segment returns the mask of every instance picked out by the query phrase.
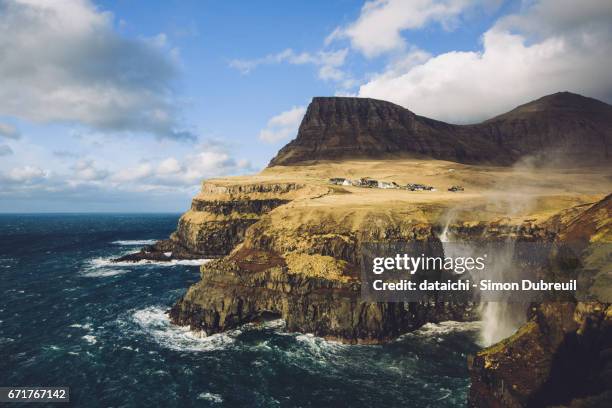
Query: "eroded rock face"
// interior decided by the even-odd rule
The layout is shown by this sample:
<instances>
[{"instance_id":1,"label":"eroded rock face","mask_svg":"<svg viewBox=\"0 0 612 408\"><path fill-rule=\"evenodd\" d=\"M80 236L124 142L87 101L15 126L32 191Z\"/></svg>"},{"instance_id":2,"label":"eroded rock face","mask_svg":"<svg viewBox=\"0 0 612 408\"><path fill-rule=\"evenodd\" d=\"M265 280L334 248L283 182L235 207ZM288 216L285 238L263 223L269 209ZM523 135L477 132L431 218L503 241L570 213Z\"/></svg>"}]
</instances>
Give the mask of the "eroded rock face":
<instances>
[{"instance_id":1,"label":"eroded rock face","mask_svg":"<svg viewBox=\"0 0 612 408\"><path fill-rule=\"evenodd\" d=\"M280 150L276 157L270 162L270 166L289 165L316 160L387 157L400 154L407 154L466 163L482 163L511 164L524 155L547 154L549 164L551 158L592 163L608 161L612 152L612 106L596 100L567 92L560 92L520 106L509 112L479 124L469 125L454 125L420 116L400 106L384 101L365 98L333 97L315 97L308 108L295 139Z\"/></svg>"},{"instance_id":2,"label":"eroded rock face","mask_svg":"<svg viewBox=\"0 0 612 408\"><path fill-rule=\"evenodd\" d=\"M243 241L246 230L264 215L277 207L293 200L304 186L296 183L283 183L220 185L208 182L203 184L201 193L193 199L191 207L179 220L177 228L170 238L145 247L140 252L123 256L115 261L135 261L145 260L168 261L174 259L216 258L226 255L239 243Z\"/></svg>"},{"instance_id":3,"label":"eroded rock face","mask_svg":"<svg viewBox=\"0 0 612 408\"><path fill-rule=\"evenodd\" d=\"M572 278L589 278L590 284L581 295L587 298L592 297L601 301L571 302L558 302L552 297L549 302L532 305L528 313L529 320L511 337L478 353L470 364L471 384L468 404L472 407L545 407L549 406L602 407L612 406L612 312L610 286L610 245L612 241L612 194L598 203L586 208L582 207L553 218L551 222L559 227L558 241L571 243L574 248L571 254L551 254L553 267L550 272L562 278L578 274ZM581 265L578 269L565 267L577 262Z\"/></svg>"},{"instance_id":4,"label":"eroded rock face","mask_svg":"<svg viewBox=\"0 0 612 408\"><path fill-rule=\"evenodd\" d=\"M201 270L201 281L189 288L186 294L171 308L170 315L172 322L211 334L234 328L242 324L272 316L283 318L289 331L310 333L323 337L350 343L376 343L392 339L403 333L413 330L428 322L437 322L447 320L472 320L477 317L473 305L442 303L370 303L361 301L360 282L354 265L329 256L300 254L296 260L292 255L280 256L276 253L247 248L243 245L227 257L204 265Z\"/></svg>"},{"instance_id":5,"label":"eroded rock face","mask_svg":"<svg viewBox=\"0 0 612 408\"><path fill-rule=\"evenodd\" d=\"M387 303L369 303L361 300L359 264L362 244L370 242L438 241L440 226L419 217L419 212L407 213L403 210L368 209L336 211L333 207L307 203L310 197L319 197L322 191L312 191L293 200L278 206L259 216L256 221L245 229L238 246L228 255L201 267L201 281L189 288L186 294L173 306L170 315L173 322L212 334L233 328L245 323L273 316L284 318L289 330L310 333L351 343L369 343L386 341L429 322L437 322L449 319L463 321L478 318L474 304L457 304L426 302L405 304ZM450 226L454 236L460 239L485 239L535 241L552 241L559 233L560 221L536 224L528 219L517 225L507 220L498 221L458 222ZM256 208L265 208L258 202L261 192L250 192ZM225 209L225 204L212 210L224 216L234 213ZM243 197L235 200L240 208L248 207ZM203 207L198 203L198 208L209 208L211 199Z\"/></svg>"},{"instance_id":6,"label":"eroded rock face","mask_svg":"<svg viewBox=\"0 0 612 408\"><path fill-rule=\"evenodd\" d=\"M389 340L429 322L438 322L446 320L468 321L478 318L475 304L446 303L434 301L417 303L368 303L361 300L360 261L361 245L368 242L438 241L438 226L391 212L348 212L344 217L317 206L297 209L289 204L274 209L246 230L244 241L229 255L201 267L201 281L189 288L186 294L173 307L170 313L172 322L211 334L227 330L248 322L272 316L281 317L286 321L288 330L309 333L350 343L375 343ZM514 226L497 223L473 223L452 225L457 235L488 237L505 240L510 236L521 240L548 239L550 235L544 228L529 224Z\"/></svg>"}]
</instances>

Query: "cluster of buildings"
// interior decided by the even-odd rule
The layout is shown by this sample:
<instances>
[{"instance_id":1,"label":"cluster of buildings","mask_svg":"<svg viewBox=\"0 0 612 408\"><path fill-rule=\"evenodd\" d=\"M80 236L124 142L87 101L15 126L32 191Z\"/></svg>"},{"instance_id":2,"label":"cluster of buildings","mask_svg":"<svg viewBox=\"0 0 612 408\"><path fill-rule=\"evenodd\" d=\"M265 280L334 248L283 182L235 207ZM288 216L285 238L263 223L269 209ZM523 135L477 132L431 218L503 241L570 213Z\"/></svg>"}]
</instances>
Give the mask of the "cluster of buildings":
<instances>
[{"instance_id":1,"label":"cluster of buildings","mask_svg":"<svg viewBox=\"0 0 612 408\"><path fill-rule=\"evenodd\" d=\"M409 183L405 185L400 185L394 182L379 181L366 177L364 178L355 179L339 178L333 178L329 179L330 184L346 186L352 186L368 188L393 189L402 189L412 191L436 191L435 187L421 184ZM447 190L453 192L464 191L463 187L455 185Z\"/></svg>"}]
</instances>

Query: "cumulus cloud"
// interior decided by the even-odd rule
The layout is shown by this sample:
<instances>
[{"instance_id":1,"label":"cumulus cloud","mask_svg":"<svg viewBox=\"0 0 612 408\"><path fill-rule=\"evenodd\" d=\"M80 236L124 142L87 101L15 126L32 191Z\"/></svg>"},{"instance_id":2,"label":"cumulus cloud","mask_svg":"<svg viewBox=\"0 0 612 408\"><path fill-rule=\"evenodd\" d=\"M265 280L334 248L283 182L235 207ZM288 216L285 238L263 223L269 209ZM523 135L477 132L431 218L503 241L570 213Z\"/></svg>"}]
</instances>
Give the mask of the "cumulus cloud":
<instances>
[{"instance_id":1,"label":"cumulus cloud","mask_svg":"<svg viewBox=\"0 0 612 408\"><path fill-rule=\"evenodd\" d=\"M75 177L80 180L93 181L97 181L105 179L109 175L108 171L104 169L98 168L94 160L92 159L80 159L73 167Z\"/></svg>"},{"instance_id":2,"label":"cumulus cloud","mask_svg":"<svg viewBox=\"0 0 612 408\"><path fill-rule=\"evenodd\" d=\"M302 106L299 106L283 112L269 119L266 128L261 130L259 134L259 139L268 143L275 143L279 141L288 139L296 134L300 123L306 111L306 107Z\"/></svg>"},{"instance_id":3,"label":"cumulus cloud","mask_svg":"<svg viewBox=\"0 0 612 408\"><path fill-rule=\"evenodd\" d=\"M345 27L336 28L326 39L325 43L329 45L333 41L344 38L349 39L352 47L358 50L367 57L375 57L387 52L401 50L407 46L406 41L400 33L405 30L421 28L430 23L435 22L440 23L444 28L449 29L456 24L458 16L468 8L481 2L469 0L373 0L365 3L361 10L359 18L354 22Z\"/></svg>"},{"instance_id":4,"label":"cumulus cloud","mask_svg":"<svg viewBox=\"0 0 612 408\"><path fill-rule=\"evenodd\" d=\"M321 51L314 53L305 52L297 53L290 48L275 54L270 54L260 58L248 60L244 59L237 59L230 61L229 66L238 70L243 74L247 74L259 66L264 65L287 63L294 65L301 65L310 64L318 67L318 74L320 79L337 81L348 80L346 73L339 68L344 64L348 53L348 48L332 51Z\"/></svg>"},{"instance_id":5,"label":"cumulus cloud","mask_svg":"<svg viewBox=\"0 0 612 408\"><path fill-rule=\"evenodd\" d=\"M121 183L141 180L150 176L153 175L153 166L149 163L142 163L137 166L123 169L119 171L113 175L113 180Z\"/></svg>"},{"instance_id":6,"label":"cumulus cloud","mask_svg":"<svg viewBox=\"0 0 612 408\"><path fill-rule=\"evenodd\" d=\"M40 167L26 165L26 166L14 168L8 172L7 178L9 181L23 183L31 183L47 178L49 175L49 171L41 169Z\"/></svg>"},{"instance_id":7,"label":"cumulus cloud","mask_svg":"<svg viewBox=\"0 0 612 408\"><path fill-rule=\"evenodd\" d=\"M127 186L137 184L144 185L150 188L172 186L176 188L198 186L203 179L252 170L247 160L236 161L229 153L217 145L204 144L195 151L179 159L171 156L157 161L147 161L134 166L122 169L116 172L110 177L110 181L119 185Z\"/></svg>"},{"instance_id":8,"label":"cumulus cloud","mask_svg":"<svg viewBox=\"0 0 612 408\"><path fill-rule=\"evenodd\" d=\"M23 210L26 206L29 210L48 211L52 208L80 210L86 208L91 210L131 208L137 210L134 206L137 201L142 209L160 208L165 210L181 208L188 203L204 179L214 177L249 172L253 170L249 162L245 160L237 160L219 143L206 143L199 146L192 152L182 155L169 155L155 159L151 158L129 163L120 164L111 159L83 158L67 163L73 156L62 157L62 165L51 170L32 165L11 168L0 173L0 209L4 211ZM160 200L155 207L151 207L151 200Z\"/></svg>"},{"instance_id":9,"label":"cumulus cloud","mask_svg":"<svg viewBox=\"0 0 612 408\"><path fill-rule=\"evenodd\" d=\"M612 77L609 72L612 61L612 3L604 1L584 0L578 8L572 1L543 0L532 3L520 13L501 18L482 35L483 49L477 52L454 51L432 56L423 55L402 66L402 61L393 64L359 88L359 96L388 100L404 106L420 114L455 122L467 122L478 121L506 111L517 105L550 93L567 90L606 100L612 100Z\"/></svg>"},{"instance_id":10,"label":"cumulus cloud","mask_svg":"<svg viewBox=\"0 0 612 408\"><path fill-rule=\"evenodd\" d=\"M68 122L80 124L103 131L128 131L149 133L161 138L194 139L192 133L181 129L177 116L177 104L172 85L177 73L176 51L170 48L163 34L151 39L131 39L120 36L113 29L113 16L109 13L100 11L88 0L53 1L35 0L0 0L0 110L0 114L38 122Z\"/></svg>"}]
</instances>

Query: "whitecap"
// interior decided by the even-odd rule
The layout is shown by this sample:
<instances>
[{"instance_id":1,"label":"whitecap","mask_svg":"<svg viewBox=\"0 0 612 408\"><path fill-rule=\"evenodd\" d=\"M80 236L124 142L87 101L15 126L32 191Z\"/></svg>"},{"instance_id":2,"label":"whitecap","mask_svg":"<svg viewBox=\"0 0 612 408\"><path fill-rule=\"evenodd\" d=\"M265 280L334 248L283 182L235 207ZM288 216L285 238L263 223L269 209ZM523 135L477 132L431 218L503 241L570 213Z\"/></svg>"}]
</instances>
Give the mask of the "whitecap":
<instances>
[{"instance_id":1,"label":"whitecap","mask_svg":"<svg viewBox=\"0 0 612 408\"><path fill-rule=\"evenodd\" d=\"M111 243L115 245L126 246L137 246L152 245L159 241L160 240L152 239L146 239L144 240L122 240L114 241Z\"/></svg>"},{"instance_id":2,"label":"whitecap","mask_svg":"<svg viewBox=\"0 0 612 408\"><path fill-rule=\"evenodd\" d=\"M223 402L223 397L218 394L216 394L208 392L203 392L198 395L198 399L201 399L216 403L220 403Z\"/></svg>"},{"instance_id":3,"label":"whitecap","mask_svg":"<svg viewBox=\"0 0 612 408\"><path fill-rule=\"evenodd\" d=\"M87 330L91 330L92 326L92 325L88 323L84 324L75 323L73 324L72 324L68 327L75 328L81 328Z\"/></svg>"},{"instance_id":4,"label":"whitecap","mask_svg":"<svg viewBox=\"0 0 612 408\"><path fill-rule=\"evenodd\" d=\"M130 271L128 270L116 269L102 269L98 270L91 270L87 272L82 273L81 275L87 277L95 278L100 277L107 277L121 275L126 273Z\"/></svg>"},{"instance_id":5,"label":"whitecap","mask_svg":"<svg viewBox=\"0 0 612 408\"><path fill-rule=\"evenodd\" d=\"M320 360L327 360L335 357L342 353L347 349L351 347L361 347L357 345L350 345L316 336L310 333L306 334L289 333L289 335L294 338L298 345L297 347L292 347L282 352L292 358L304 358Z\"/></svg>"},{"instance_id":6,"label":"whitecap","mask_svg":"<svg viewBox=\"0 0 612 408\"><path fill-rule=\"evenodd\" d=\"M192 266L200 266L212 260L210 259L183 259L179 260L177 259L166 261L142 260L135 262L124 261L118 262L112 262L116 257L110 258L94 258L89 261L90 267L96 268L113 267L137 266L142 265L169 266L181 265Z\"/></svg>"},{"instance_id":7,"label":"whitecap","mask_svg":"<svg viewBox=\"0 0 612 408\"><path fill-rule=\"evenodd\" d=\"M239 333L239 331L235 331L207 336L205 334L192 331L188 327L175 325L171 323L165 309L159 306L146 307L148 308L135 311L132 315L133 322L137 324L144 334L151 338L159 344L167 348L178 351L210 351L223 349L235 342L235 338Z\"/></svg>"},{"instance_id":8,"label":"whitecap","mask_svg":"<svg viewBox=\"0 0 612 408\"><path fill-rule=\"evenodd\" d=\"M439 338L452 333L467 332L474 332L480 330L482 323L479 321L468 322L448 321L437 323L427 323L415 331L410 333L405 334L399 337L396 341L400 341L408 337Z\"/></svg>"},{"instance_id":9,"label":"whitecap","mask_svg":"<svg viewBox=\"0 0 612 408\"><path fill-rule=\"evenodd\" d=\"M86 335L81 337L90 344L96 344L97 342L97 338L95 336L91 335Z\"/></svg>"}]
</instances>

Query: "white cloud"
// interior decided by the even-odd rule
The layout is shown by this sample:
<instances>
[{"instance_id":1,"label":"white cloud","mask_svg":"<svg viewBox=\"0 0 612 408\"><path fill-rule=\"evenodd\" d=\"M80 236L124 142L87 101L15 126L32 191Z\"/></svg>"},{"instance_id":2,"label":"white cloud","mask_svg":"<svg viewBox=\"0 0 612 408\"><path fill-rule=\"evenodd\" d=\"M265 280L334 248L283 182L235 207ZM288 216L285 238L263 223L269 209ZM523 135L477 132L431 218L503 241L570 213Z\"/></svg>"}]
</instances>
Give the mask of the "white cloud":
<instances>
[{"instance_id":1,"label":"white cloud","mask_svg":"<svg viewBox=\"0 0 612 408\"><path fill-rule=\"evenodd\" d=\"M268 122L266 128L261 130L259 134L259 139L269 143L275 143L279 141L288 139L296 134L300 123L306 111L305 106L299 106L283 112L271 118Z\"/></svg>"},{"instance_id":2,"label":"white cloud","mask_svg":"<svg viewBox=\"0 0 612 408\"><path fill-rule=\"evenodd\" d=\"M178 160L173 157L171 157L162 161L159 165L158 169L158 173L163 175L174 174L175 174L181 171L181 167L178 161Z\"/></svg>"},{"instance_id":3,"label":"white cloud","mask_svg":"<svg viewBox=\"0 0 612 408\"><path fill-rule=\"evenodd\" d=\"M12 125L0 122L0 137L4 137L12 139L19 139L21 135L19 131L13 126Z\"/></svg>"},{"instance_id":4,"label":"white cloud","mask_svg":"<svg viewBox=\"0 0 612 408\"><path fill-rule=\"evenodd\" d=\"M123 169L119 171L113 175L113 180L119 182L128 182L137 181L153 175L153 166L149 163L142 163L137 166Z\"/></svg>"},{"instance_id":5,"label":"white cloud","mask_svg":"<svg viewBox=\"0 0 612 408\"><path fill-rule=\"evenodd\" d=\"M387 52L404 49L407 41L401 36L402 31L410 29L419 29L432 22L437 22L447 29L452 27L456 22L457 17L469 7L473 7L477 2L466 0L373 0L365 3L357 20L346 27L338 27L324 40L327 45L338 39L346 38L350 40L352 47L360 51L367 57L375 57Z\"/></svg>"},{"instance_id":6,"label":"white cloud","mask_svg":"<svg viewBox=\"0 0 612 408\"><path fill-rule=\"evenodd\" d=\"M270 54L261 58L249 60L239 59L230 61L229 66L238 70L243 74L247 74L259 66L264 65L287 63L294 65L302 65L309 64L319 67L318 75L320 79L340 81L345 79L346 74L339 69L344 63L348 54L348 49L343 49L332 51L321 51L314 53L303 52L298 54L290 48L275 54Z\"/></svg>"},{"instance_id":7,"label":"white cloud","mask_svg":"<svg viewBox=\"0 0 612 408\"><path fill-rule=\"evenodd\" d=\"M186 158L186 162L180 177L184 182L191 183L199 182L206 178L220 175L231 171L235 171L237 167L237 162L227 153L222 151L206 150L197 153Z\"/></svg>"},{"instance_id":8,"label":"white cloud","mask_svg":"<svg viewBox=\"0 0 612 408\"><path fill-rule=\"evenodd\" d=\"M132 131L150 133L162 138L194 138L190 133L182 130L176 118L177 105L172 87L177 71L175 57L176 52L168 46L165 35L161 34L149 40L124 38L113 31L113 16L100 10L88 0L37 1L33 0L0 0L0 110L0 114L38 122L73 122L104 131Z\"/></svg>"},{"instance_id":9,"label":"white cloud","mask_svg":"<svg viewBox=\"0 0 612 408\"><path fill-rule=\"evenodd\" d=\"M533 2L521 13L502 18L483 35L483 49L479 52L452 51L431 57L424 54L406 65L401 59L360 87L359 96L388 100L404 106L420 114L444 120L459 122L478 121L506 111L517 105L550 93L567 90L607 100L612 99L612 76L608 73L612 62L612 30L609 24L612 19L612 2L586 0L578 7L567 1L563 4L552 0Z\"/></svg>"},{"instance_id":10,"label":"white cloud","mask_svg":"<svg viewBox=\"0 0 612 408\"><path fill-rule=\"evenodd\" d=\"M110 181L116 186L127 188L140 187L144 186L151 189L172 187L176 188L193 187L197 186L205 179L250 170L250 164L246 160L237 161L227 152L218 146L203 144L195 152L186 155L179 160L175 157L167 157L158 161L148 160L137 165L118 170L110 177Z\"/></svg>"},{"instance_id":11,"label":"white cloud","mask_svg":"<svg viewBox=\"0 0 612 408\"><path fill-rule=\"evenodd\" d=\"M81 159L73 166L74 175L77 179L89 181L96 181L105 179L109 174L107 170L98 168L94 160L92 159Z\"/></svg>"},{"instance_id":12,"label":"white cloud","mask_svg":"<svg viewBox=\"0 0 612 408\"><path fill-rule=\"evenodd\" d=\"M38 167L34 166L28 166L13 168L8 174L8 179L13 182L28 183L34 182L49 177L49 172Z\"/></svg>"}]
</instances>

